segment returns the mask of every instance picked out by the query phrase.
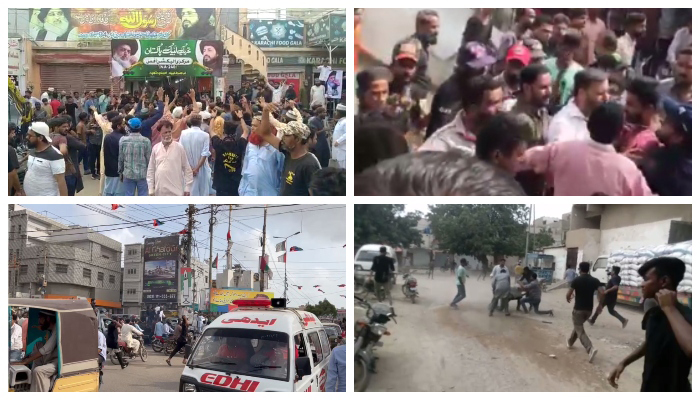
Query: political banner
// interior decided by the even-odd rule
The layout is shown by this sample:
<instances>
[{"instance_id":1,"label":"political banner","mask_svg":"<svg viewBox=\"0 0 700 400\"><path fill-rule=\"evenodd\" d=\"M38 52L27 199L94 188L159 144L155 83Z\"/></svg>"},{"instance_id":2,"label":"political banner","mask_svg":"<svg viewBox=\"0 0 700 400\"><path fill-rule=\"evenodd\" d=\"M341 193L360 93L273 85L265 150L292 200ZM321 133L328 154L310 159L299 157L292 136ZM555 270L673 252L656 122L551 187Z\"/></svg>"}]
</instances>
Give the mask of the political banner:
<instances>
[{"instance_id":1,"label":"political banner","mask_svg":"<svg viewBox=\"0 0 700 400\"><path fill-rule=\"evenodd\" d=\"M281 84L286 78L286 84L291 85L294 89L298 98L299 94L299 89L301 86L301 73L267 73L267 79L270 84L274 84L275 82Z\"/></svg>"},{"instance_id":2,"label":"political banner","mask_svg":"<svg viewBox=\"0 0 700 400\"><path fill-rule=\"evenodd\" d=\"M234 300L247 299L262 299L266 298L271 299L275 296L273 292L260 292L244 290L228 289L212 289L211 294L211 305L214 306L232 304Z\"/></svg>"},{"instance_id":3,"label":"political banner","mask_svg":"<svg viewBox=\"0 0 700 400\"><path fill-rule=\"evenodd\" d=\"M153 39L157 40L178 39L203 40L215 38L216 8L143 8L139 9L113 8L33 8L29 10L29 34L34 41L93 41L119 39Z\"/></svg>"},{"instance_id":4,"label":"political banner","mask_svg":"<svg viewBox=\"0 0 700 400\"><path fill-rule=\"evenodd\" d=\"M174 303L178 301L178 270L177 266L180 252L179 238L176 234L172 236L153 238L147 238L144 242L144 266L143 289L143 303Z\"/></svg>"},{"instance_id":5,"label":"political banner","mask_svg":"<svg viewBox=\"0 0 700 400\"><path fill-rule=\"evenodd\" d=\"M260 20L252 19L249 24L249 40L254 44L260 47L304 47L304 22L301 20Z\"/></svg>"},{"instance_id":6,"label":"political banner","mask_svg":"<svg viewBox=\"0 0 700 400\"><path fill-rule=\"evenodd\" d=\"M111 41L111 74L112 78L123 76L129 78L142 78L168 76L208 77L221 77L223 65L223 42L214 40L139 40L121 39Z\"/></svg>"},{"instance_id":7,"label":"political banner","mask_svg":"<svg viewBox=\"0 0 700 400\"><path fill-rule=\"evenodd\" d=\"M331 45L339 45L344 46L346 43L346 15L330 15L330 41Z\"/></svg>"},{"instance_id":8,"label":"political banner","mask_svg":"<svg viewBox=\"0 0 700 400\"><path fill-rule=\"evenodd\" d=\"M343 70L332 70L326 82L326 93L328 98L340 99L342 94L343 80Z\"/></svg>"},{"instance_id":9,"label":"political banner","mask_svg":"<svg viewBox=\"0 0 700 400\"><path fill-rule=\"evenodd\" d=\"M330 16L324 16L313 22L307 24L306 29L306 33L307 43L310 47L315 46L321 46L326 43L330 41L331 34L330 33Z\"/></svg>"}]
</instances>

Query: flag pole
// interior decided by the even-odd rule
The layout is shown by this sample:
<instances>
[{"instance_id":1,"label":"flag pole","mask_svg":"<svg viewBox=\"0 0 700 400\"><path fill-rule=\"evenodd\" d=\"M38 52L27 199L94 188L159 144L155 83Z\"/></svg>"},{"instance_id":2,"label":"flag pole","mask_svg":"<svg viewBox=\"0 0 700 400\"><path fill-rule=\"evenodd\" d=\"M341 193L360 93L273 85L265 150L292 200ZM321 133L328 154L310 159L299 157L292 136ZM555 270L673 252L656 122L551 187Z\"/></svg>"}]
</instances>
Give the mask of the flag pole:
<instances>
[{"instance_id":1,"label":"flag pole","mask_svg":"<svg viewBox=\"0 0 700 400\"><path fill-rule=\"evenodd\" d=\"M208 310L206 311L211 311L212 288L213 284L212 266L213 260L212 258L213 254L213 239L214 217L214 206L212 203L210 206L210 212L209 229L210 233L209 250L209 295Z\"/></svg>"},{"instance_id":2,"label":"flag pole","mask_svg":"<svg viewBox=\"0 0 700 400\"><path fill-rule=\"evenodd\" d=\"M260 277L260 291L264 293L264 279L265 273L264 268L262 268L263 263L265 259L265 254L266 232L267 210L267 205L265 205L264 213L264 217L263 234L261 248L262 246L262 254L261 261L259 267L260 273L259 271Z\"/></svg>"}]
</instances>

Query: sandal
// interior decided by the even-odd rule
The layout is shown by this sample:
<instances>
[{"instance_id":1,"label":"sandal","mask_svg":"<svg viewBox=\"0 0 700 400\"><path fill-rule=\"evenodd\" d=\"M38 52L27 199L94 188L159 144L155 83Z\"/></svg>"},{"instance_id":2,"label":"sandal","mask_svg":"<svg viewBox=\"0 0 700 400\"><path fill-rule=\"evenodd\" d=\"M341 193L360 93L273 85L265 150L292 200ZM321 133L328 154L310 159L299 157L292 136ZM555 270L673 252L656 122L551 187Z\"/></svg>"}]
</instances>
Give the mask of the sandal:
<instances>
[{"instance_id":1,"label":"sandal","mask_svg":"<svg viewBox=\"0 0 700 400\"><path fill-rule=\"evenodd\" d=\"M166 359L166 362L170 367L171 365L170 359Z\"/></svg>"}]
</instances>

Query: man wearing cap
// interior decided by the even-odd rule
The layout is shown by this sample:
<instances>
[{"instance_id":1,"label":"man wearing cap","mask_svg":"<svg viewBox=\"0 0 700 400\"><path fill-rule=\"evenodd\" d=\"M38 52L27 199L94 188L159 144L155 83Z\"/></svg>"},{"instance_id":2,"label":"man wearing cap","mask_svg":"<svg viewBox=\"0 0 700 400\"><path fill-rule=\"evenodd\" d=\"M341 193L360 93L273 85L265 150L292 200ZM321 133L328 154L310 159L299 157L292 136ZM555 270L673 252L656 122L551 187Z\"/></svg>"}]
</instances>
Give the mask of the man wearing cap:
<instances>
[{"instance_id":1,"label":"man wearing cap","mask_svg":"<svg viewBox=\"0 0 700 400\"><path fill-rule=\"evenodd\" d=\"M515 103L515 99L516 93L520 91L520 71L530 64L531 55L529 50L524 44L516 44L507 51L505 59L505 69L499 77L503 82L504 86L504 107L503 111L509 111Z\"/></svg>"},{"instance_id":2,"label":"man wearing cap","mask_svg":"<svg viewBox=\"0 0 700 400\"><path fill-rule=\"evenodd\" d=\"M662 101L663 108L665 112L665 118L661 127L657 132L657 136L664 146L651 153L646 159L642 160L641 168L653 193L660 195L681 196L692 196L692 106L688 104L681 104L666 96Z\"/></svg>"},{"instance_id":3,"label":"man wearing cap","mask_svg":"<svg viewBox=\"0 0 700 400\"><path fill-rule=\"evenodd\" d=\"M430 119L426 133L426 138L428 138L436 131L453 120L461 108L461 104L462 94L460 88L460 82L465 82L475 76L484 75L489 67L493 65L496 61L495 57L489 54L487 48L482 44L478 42L469 42L462 45L458 51L457 58L457 64L453 73L447 80L440 85L432 101Z\"/></svg>"},{"instance_id":4,"label":"man wearing cap","mask_svg":"<svg viewBox=\"0 0 700 400\"><path fill-rule=\"evenodd\" d=\"M57 373L58 359L57 334L56 325L56 316L54 312L41 310L38 319L40 330L51 332L47 341L37 344L31 354L27 357L19 361L11 363L13 365L23 365L27 366L32 364L32 375L30 392L49 392L51 384L51 378Z\"/></svg>"},{"instance_id":5,"label":"man wearing cap","mask_svg":"<svg viewBox=\"0 0 700 400\"><path fill-rule=\"evenodd\" d=\"M309 189L313 173L321 168L320 163L313 154L308 151L309 143L313 139L310 129L300 121L295 121L279 126L277 130L282 139L279 138L272 133L272 122L270 114L278 111L278 107L273 103L268 103L264 106L261 124L256 132L265 141L278 150L285 156L280 196L310 196Z\"/></svg>"},{"instance_id":6,"label":"man wearing cap","mask_svg":"<svg viewBox=\"0 0 700 400\"><path fill-rule=\"evenodd\" d=\"M209 126L212 117L211 113L207 111L203 111L199 113L202 119L201 130L208 134L211 132L210 129L210 124Z\"/></svg>"},{"instance_id":7,"label":"man wearing cap","mask_svg":"<svg viewBox=\"0 0 700 400\"><path fill-rule=\"evenodd\" d=\"M28 134L28 140L29 152L27 164L27 171L24 180L24 187L25 193L29 196L66 196L68 193L65 178L66 165L63 156L60 151L51 145L51 137L49 127L45 122L35 122L30 126Z\"/></svg>"},{"instance_id":8,"label":"man wearing cap","mask_svg":"<svg viewBox=\"0 0 700 400\"><path fill-rule=\"evenodd\" d=\"M408 41L413 40L417 40L419 44L417 54L417 70L413 78L415 82L419 82L424 86L428 87L430 84L430 79L427 75L427 71L429 59L429 55L428 50L431 45L437 44L439 29L439 17L436 11L427 9L418 12L416 16L416 32L412 35L399 41L394 48L392 54L398 54L401 46Z\"/></svg>"},{"instance_id":9,"label":"man wearing cap","mask_svg":"<svg viewBox=\"0 0 700 400\"><path fill-rule=\"evenodd\" d=\"M146 180L149 160L151 155L151 141L147 138L142 136L140 132L141 128L141 121L137 118L131 118L127 123L130 133L126 136L120 139L119 147L118 166L119 173L123 184L124 195L129 196L134 196L137 190L139 196L148 196L148 185Z\"/></svg>"},{"instance_id":10,"label":"man wearing cap","mask_svg":"<svg viewBox=\"0 0 700 400\"><path fill-rule=\"evenodd\" d=\"M515 20L516 18L516 24L513 31L506 32L502 35L498 53L498 59L501 60L505 59L509 50L525 38L531 35L530 27L531 28L536 17L535 10L531 8L520 8L516 10Z\"/></svg>"},{"instance_id":11,"label":"man wearing cap","mask_svg":"<svg viewBox=\"0 0 700 400\"><path fill-rule=\"evenodd\" d=\"M201 129L202 119L201 115L195 115L190 116L190 128L183 131L179 141L185 150L194 178L191 190L191 196L209 196L211 187L211 170L207 160L211 154L210 149L210 142L209 135Z\"/></svg>"},{"instance_id":12,"label":"man wearing cap","mask_svg":"<svg viewBox=\"0 0 700 400\"><path fill-rule=\"evenodd\" d=\"M333 136L332 158L336 160L340 168L345 169L346 167L346 106L340 103L336 108L335 115L337 122L334 129Z\"/></svg>"},{"instance_id":13,"label":"man wearing cap","mask_svg":"<svg viewBox=\"0 0 700 400\"><path fill-rule=\"evenodd\" d=\"M523 40L523 44L530 50L531 57L530 61L530 65L535 64L542 64L547 56L544 51L542 43L538 40L533 38L528 38Z\"/></svg>"}]
</instances>

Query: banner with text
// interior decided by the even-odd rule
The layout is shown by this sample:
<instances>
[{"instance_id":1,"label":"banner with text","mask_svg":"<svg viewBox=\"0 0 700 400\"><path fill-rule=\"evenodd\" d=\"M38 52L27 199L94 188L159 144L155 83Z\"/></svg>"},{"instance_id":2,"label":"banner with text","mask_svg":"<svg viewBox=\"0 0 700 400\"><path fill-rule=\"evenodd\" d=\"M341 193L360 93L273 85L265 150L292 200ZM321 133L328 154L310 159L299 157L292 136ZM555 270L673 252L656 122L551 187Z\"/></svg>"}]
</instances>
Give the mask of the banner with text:
<instances>
[{"instance_id":1,"label":"banner with text","mask_svg":"<svg viewBox=\"0 0 700 400\"><path fill-rule=\"evenodd\" d=\"M18 76L20 71L20 56L21 58L20 43L21 43L19 39L8 39L8 75L13 76Z\"/></svg>"},{"instance_id":2,"label":"banner with text","mask_svg":"<svg viewBox=\"0 0 700 400\"><path fill-rule=\"evenodd\" d=\"M227 305L232 304L234 300L247 299L262 299L266 298L271 299L275 296L273 292L259 292L246 290L228 289L212 289L211 302L211 306Z\"/></svg>"},{"instance_id":3,"label":"banner with text","mask_svg":"<svg viewBox=\"0 0 700 400\"><path fill-rule=\"evenodd\" d=\"M144 242L144 266L143 289L143 303L174 303L178 301L177 297L178 289L178 270L177 266L180 252L179 239L177 235L157 238L147 238Z\"/></svg>"},{"instance_id":4,"label":"banner with text","mask_svg":"<svg viewBox=\"0 0 700 400\"><path fill-rule=\"evenodd\" d=\"M254 44L260 47L304 47L304 22L301 20L254 20L250 20L249 31L249 40Z\"/></svg>"},{"instance_id":5,"label":"banner with text","mask_svg":"<svg viewBox=\"0 0 700 400\"><path fill-rule=\"evenodd\" d=\"M339 99L342 97L343 83L343 70L332 70L326 82L326 93L328 98Z\"/></svg>"},{"instance_id":6,"label":"banner with text","mask_svg":"<svg viewBox=\"0 0 700 400\"><path fill-rule=\"evenodd\" d=\"M286 79L286 84L291 86L292 84L298 98L299 94L299 89L301 86L301 73L268 73L267 76L268 81L272 84L276 82L280 84Z\"/></svg>"},{"instance_id":7,"label":"banner with text","mask_svg":"<svg viewBox=\"0 0 700 400\"><path fill-rule=\"evenodd\" d=\"M29 8L29 34L34 41L81 41L125 39L215 39L216 13L214 8L179 9L171 8L144 8L140 9L112 8Z\"/></svg>"},{"instance_id":8,"label":"banner with text","mask_svg":"<svg viewBox=\"0 0 700 400\"><path fill-rule=\"evenodd\" d=\"M111 74L112 78L121 76L133 78L172 76L205 77L221 77L223 65L223 42L214 40L125 40L111 40Z\"/></svg>"}]
</instances>

